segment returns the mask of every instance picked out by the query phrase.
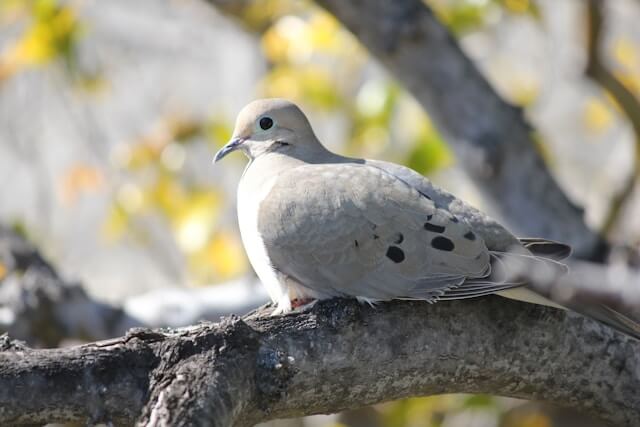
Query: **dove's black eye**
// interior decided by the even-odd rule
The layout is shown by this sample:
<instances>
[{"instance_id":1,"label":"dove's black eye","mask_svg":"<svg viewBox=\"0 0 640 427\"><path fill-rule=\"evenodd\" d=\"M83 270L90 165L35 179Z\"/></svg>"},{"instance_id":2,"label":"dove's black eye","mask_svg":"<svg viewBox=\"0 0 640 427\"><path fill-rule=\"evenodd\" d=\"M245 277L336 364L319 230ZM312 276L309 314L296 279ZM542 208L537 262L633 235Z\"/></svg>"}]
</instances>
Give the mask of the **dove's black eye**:
<instances>
[{"instance_id":1,"label":"dove's black eye","mask_svg":"<svg viewBox=\"0 0 640 427\"><path fill-rule=\"evenodd\" d=\"M273 120L269 117L262 117L259 122L259 125L262 130L266 130L270 129L273 125Z\"/></svg>"}]
</instances>

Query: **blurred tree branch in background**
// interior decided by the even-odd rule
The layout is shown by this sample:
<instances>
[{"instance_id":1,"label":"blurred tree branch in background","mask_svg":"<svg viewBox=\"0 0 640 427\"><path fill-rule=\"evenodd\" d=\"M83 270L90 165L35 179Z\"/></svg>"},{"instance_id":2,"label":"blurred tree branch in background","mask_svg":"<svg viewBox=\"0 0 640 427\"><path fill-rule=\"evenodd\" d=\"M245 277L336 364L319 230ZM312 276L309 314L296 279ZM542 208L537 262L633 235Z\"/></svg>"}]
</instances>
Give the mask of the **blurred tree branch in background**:
<instances>
[{"instance_id":1,"label":"blurred tree branch in background","mask_svg":"<svg viewBox=\"0 0 640 427\"><path fill-rule=\"evenodd\" d=\"M122 309L98 302L90 298L80 284L64 282L51 265L41 257L38 251L19 234L7 228L0 226L0 333L8 333L15 338L27 341L32 345L48 347L57 346L64 340L92 341L120 335L133 326L139 326L140 322L126 314Z\"/></svg>"},{"instance_id":2,"label":"blurred tree branch in background","mask_svg":"<svg viewBox=\"0 0 640 427\"><path fill-rule=\"evenodd\" d=\"M472 301L460 301L431 305L418 302L392 302L375 308L344 300L322 301L304 313L272 317L264 309L244 317L173 330L134 329L123 337L66 349L32 350L5 336L0 339L0 423L7 425L75 421L129 423L137 419L139 425L153 426L172 425L247 426L270 419L340 411L404 397L455 392L486 392L498 395L548 401L595 415L617 427L635 427L640 413L640 349L637 342L581 316L544 307L490 297ZM20 387L27 381L31 387Z\"/></svg>"},{"instance_id":3,"label":"blurred tree branch in background","mask_svg":"<svg viewBox=\"0 0 640 427\"><path fill-rule=\"evenodd\" d=\"M608 1L602 0L588 0L587 4L588 18L587 28L588 32L588 60L585 72L588 76L610 94L630 123L633 130L635 142L632 171L623 188L614 196L602 227L603 234L608 235L618 222L625 204L632 196L637 184L640 180L640 102L630 89L610 71L606 65L601 53L602 45L605 7Z\"/></svg>"},{"instance_id":4,"label":"blurred tree branch in background","mask_svg":"<svg viewBox=\"0 0 640 427\"><path fill-rule=\"evenodd\" d=\"M315 2L325 8L347 27L369 51L389 69L392 73L426 109L453 148L473 180L491 199L512 228L527 235L547 237L572 244L577 257L602 260L608 251L606 244L600 236L585 225L582 210L575 206L558 186L546 167L531 137L531 128L525 120L522 110L503 101L460 48L455 39L437 19L427 5L418 0L377 0L372 2L328 0L319 0ZM224 0L207 0L224 12L244 20L256 6L254 1L229 2Z\"/></svg>"},{"instance_id":5,"label":"blurred tree branch in background","mask_svg":"<svg viewBox=\"0 0 640 427\"><path fill-rule=\"evenodd\" d=\"M155 327L174 327L197 323L203 320L217 321L220 317L232 313L244 313L266 302L268 298L262 286L249 280L241 280L212 287L187 289L178 288L157 290L129 298L119 307L100 302L87 294L81 284L68 282L62 279L53 267L42 258L38 250L22 236L9 228L0 226L0 333L7 333L13 338L25 341L32 347L56 347L64 342L75 341L96 341L122 335L130 328L142 326Z\"/></svg>"}]
</instances>

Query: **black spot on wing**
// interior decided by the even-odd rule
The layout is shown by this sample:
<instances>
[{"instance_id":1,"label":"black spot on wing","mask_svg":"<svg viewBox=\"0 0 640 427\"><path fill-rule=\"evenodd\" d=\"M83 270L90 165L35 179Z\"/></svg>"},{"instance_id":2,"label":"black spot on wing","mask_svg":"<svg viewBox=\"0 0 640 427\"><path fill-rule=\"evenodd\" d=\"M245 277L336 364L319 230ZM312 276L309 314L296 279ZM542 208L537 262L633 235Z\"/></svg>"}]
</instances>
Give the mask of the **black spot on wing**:
<instances>
[{"instance_id":1,"label":"black spot on wing","mask_svg":"<svg viewBox=\"0 0 640 427\"><path fill-rule=\"evenodd\" d=\"M443 236L438 236L431 240L431 246L436 249L444 251L453 251L455 247L454 243L449 239Z\"/></svg>"},{"instance_id":2,"label":"black spot on wing","mask_svg":"<svg viewBox=\"0 0 640 427\"><path fill-rule=\"evenodd\" d=\"M424 229L435 233L442 233L445 231L445 227L429 223L430 222L426 222L424 225Z\"/></svg>"},{"instance_id":3,"label":"black spot on wing","mask_svg":"<svg viewBox=\"0 0 640 427\"><path fill-rule=\"evenodd\" d=\"M354 243L356 248L360 247L359 246L359 244L358 240L355 240Z\"/></svg>"},{"instance_id":4,"label":"black spot on wing","mask_svg":"<svg viewBox=\"0 0 640 427\"><path fill-rule=\"evenodd\" d=\"M419 194L431 201L433 200L430 196L416 188L412 186L411 187L417 190ZM409 184L405 182L408 186Z\"/></svg>"},{"instance_id":5,"label":"black spot on wing","mask_svg":"<svg viewBox=\"0 0 640 427\"><path fill-rule=\"evenodd\" d=\"M454 223L458 223L459 221L457 217L453 216L450 219L450 221Z\"/></svg>"},{"instance_id":6,"label":"black spot on wing","mask_svg":"<svg viewBox=\"0 0 640 427\"><path fill-rule=\"evenodd\" d=\"M394 243L399 244L403 243L404 237L402 233L398 233L395 237Z\"/></svg>"},{"instance_id":7,"label":"black spot on wing","mask_svg":"<svg viewBox=\"0 0 640 427\"><path fill-rule=\"evenodd\" d=\"M390 246L387 251L386 256L391 260L396 263L400 263L401 262L405 259L405 255L403 251L399 247L395 246Z\"/></svg>"},{"instance_id":8,"label":"black spot on wing","mask_svg":"<svg viewBox=\"0 0 640 427\"><path fill-rule=\"evenodd\" d=\"M475 234L471 231L470 231L465 234L464 235L463 237L468 240L473 241L476 239L476 238Z\"/></svg>"},{"instance_id":9,"label":"black spot on wing","mask_svg":"<svg viewBox=\"0 0 640 427\"><path fill-rule=\"evenodd\" d=\"M432 219L433 215L432 214L428 214L430 215L427 215L427 221L430 221Z\"/></svg>"}]
</instances>

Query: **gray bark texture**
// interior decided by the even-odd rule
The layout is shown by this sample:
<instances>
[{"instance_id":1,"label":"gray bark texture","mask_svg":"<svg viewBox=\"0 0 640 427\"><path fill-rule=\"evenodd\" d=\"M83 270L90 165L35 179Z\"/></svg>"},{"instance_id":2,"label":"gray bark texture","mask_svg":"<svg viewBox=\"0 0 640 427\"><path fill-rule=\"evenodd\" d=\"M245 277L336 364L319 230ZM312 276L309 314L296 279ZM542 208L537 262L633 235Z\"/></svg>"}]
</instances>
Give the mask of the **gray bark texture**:
<instances>
[{"instance_id":1,"label":"gray bark texture","mask_svg":"<svg viewBox=\"0 0 640 427\"><path fill-rule=\"evenodd\" d=\"M509 104L500 97L461 49L455 39L437 19L427 5L419 0L316 0L315 2L335 16L406 88L423 106L452 147L469 175L497 209L511 228L520 235L548 238L571 244L577 257L594 260L603 260L608 251L608 246L602 238L585 224L582 209L573 204L559 187L544 163L532 138L532 129L525 119L522 109ZM256 0L206 0L223 12L242 19L245 9Z\"/></svg>"},{"instance_id":2,"label":"gray bark texture","mask_svg":"<svg viewBox=\"0 0 640 427\"><path fill-rule=\"evenodd\" d=\"M594 415L613 426L636 427L640 418L640 343L577 314L511 301L497 296L474 300L431 304L416 302L391 302L373 308L348 300L321 301L305 312L270 318L263 309L247 316L175 330L134 329L121 338L64 349L32 350L4 336L0 341L0 425L25 424L62 421L132 423L148 426L185 425L246 426L270 419L340 411L404 397L454 392L484 393L545 401Z\"/></svg>"}]
</instances>

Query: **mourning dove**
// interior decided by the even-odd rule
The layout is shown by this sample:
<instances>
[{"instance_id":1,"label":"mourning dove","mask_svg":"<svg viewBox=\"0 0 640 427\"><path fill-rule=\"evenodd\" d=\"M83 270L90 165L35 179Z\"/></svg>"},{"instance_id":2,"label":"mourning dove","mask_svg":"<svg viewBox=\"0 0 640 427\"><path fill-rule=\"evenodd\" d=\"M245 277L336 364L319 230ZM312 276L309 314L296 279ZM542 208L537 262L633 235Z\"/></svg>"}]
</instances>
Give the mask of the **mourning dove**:
<instances>
[{"instance_id":1,"label":"mourning dove","mask_svg":"<svg viewBox=\"0 0 640 427\"><path fill-rule=\"evenodd\" d=\"M308 301L336 297L352 297L371 303L396 299L414 299L432 302L475 297L495 293L511 298L558 307L556 304L529 290L517 273L525 266L535 265L535 271L551 275L561 274L568 269L559 260L568 256L571 250L567 245L542 239L519 239L495 220L433 184L419 173L400 165L381 161L349 158L331 152L320 143L304 113L294 103L281 99L265 99L251 102L238 115L231 141L216 154L214 161L218 161L233 151L240 150L251 159L238 185L237 204L240 233L250 262L276 306L274 314L285 313Z\"/></svg>"}]
</instances>

